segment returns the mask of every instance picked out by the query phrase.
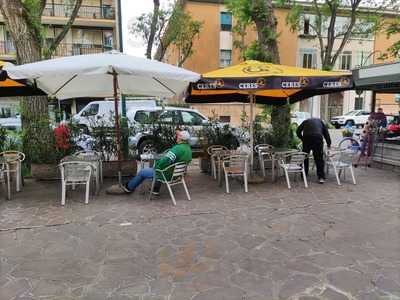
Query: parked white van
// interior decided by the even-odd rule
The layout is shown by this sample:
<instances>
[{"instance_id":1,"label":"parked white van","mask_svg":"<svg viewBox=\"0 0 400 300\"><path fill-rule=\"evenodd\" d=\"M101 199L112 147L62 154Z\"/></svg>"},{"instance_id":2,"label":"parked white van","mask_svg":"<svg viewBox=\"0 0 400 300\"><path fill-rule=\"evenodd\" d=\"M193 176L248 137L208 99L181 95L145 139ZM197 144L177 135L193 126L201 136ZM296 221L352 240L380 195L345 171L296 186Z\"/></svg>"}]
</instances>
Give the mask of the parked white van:
<instances>
[{"instance_id":1,"label":"parked white van","mask_svg":"<svg viewBox=\"0 0 400 300\"><path fill-rule=\"evenodd\" d=\"M114 101L106 100L102 101L94 101L89 103L78 113L72 117L72 121L80 125L85 126L88 128L92 127L97 124L97 125L110 126L110 127L114 126L113 118L115 111ZM151 99L147 100L130 100L126 101L126 106L127 112L133 108L155 108L157 104L156 99ZM119 101L119 113L121 113L122 106L121 105L121 101Z\"/></svg>"}]
</instances>

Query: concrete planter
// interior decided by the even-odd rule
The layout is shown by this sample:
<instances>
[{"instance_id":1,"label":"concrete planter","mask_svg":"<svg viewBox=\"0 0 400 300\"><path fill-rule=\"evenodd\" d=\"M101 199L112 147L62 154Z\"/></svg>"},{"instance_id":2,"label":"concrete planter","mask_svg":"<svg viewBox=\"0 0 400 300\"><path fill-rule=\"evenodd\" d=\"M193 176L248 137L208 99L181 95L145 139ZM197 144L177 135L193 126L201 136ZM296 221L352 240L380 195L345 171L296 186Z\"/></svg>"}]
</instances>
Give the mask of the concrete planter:
<instances>
[{"instance_id":1,"label":"concrete planter","mask_svg":"<svg viewBox=\"0 0 400 300\"><path fill-rule=\"evenodd\" d=\"M137 173L137 161L135 160L125 160L120 162L121 166L122 176L135 176ZM103 162L103 177L117 177L118 175L118 161L107 161Z\"/></svg>"},{"instance_id":2,"label":"concrete planter","mask_svg":"<svg viewBox=\"0 0 400 300\"><path fill-rule=\"evenodd\" d=\"M60 174L59 169L57 164L33 164L32 162L31 167L31 173L33 178L37 180L56 180L60 178Z\"/></svg>"},{"instance_id":3,"label":"concrete planter","mask_svg":"<svg viewBox=\"0 0 400 300\"><path fill-rule=\"evenodd\" d=\"M55 180L60 179L60 172L57 164L31 164L31 173L33 178L37 180ZM121 162L121 168L123 176L132 176L136 175L137 171L137 160L125 160ZM103 163L103 177L118 177L118 161L107 161Z\"/></svg>"}]
</instances>

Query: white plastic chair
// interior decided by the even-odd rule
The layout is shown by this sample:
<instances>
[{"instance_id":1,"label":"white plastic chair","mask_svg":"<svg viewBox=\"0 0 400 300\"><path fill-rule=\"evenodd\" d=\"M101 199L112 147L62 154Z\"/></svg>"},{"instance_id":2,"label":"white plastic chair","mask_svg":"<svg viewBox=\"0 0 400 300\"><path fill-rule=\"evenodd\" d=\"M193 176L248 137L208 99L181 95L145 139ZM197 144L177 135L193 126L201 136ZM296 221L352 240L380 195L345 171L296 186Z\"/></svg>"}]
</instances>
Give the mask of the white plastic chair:
<instances>
[{"instance_id":1,"label":"white plastic chair","mask_svg":"<svg viewBox=\"0 0 400 300\"><path fill-rule=\"evenodd\" d=\"M173 164L162 170L158 169L155 169L155 175L153 179L149 199L151 200L153 193L154 188L157 181L166 184L172 200L174 207L176 204L175 197L172 190L172 186L182 184L185 190L188 200L192 200L191 199L185 180L185 177L187 170L188 163L183 162ZM167 179L167 175L172 169L172 175L170 179Z\"/></svg>"},{"instance_id":2,"label":"white plastic chair","mask_svg":"<svg viewBox=\"0 0 400 300\"><path fill-rule=\"evenodd\" d=\"M102 158L102 156L99 152L91 150L83 150L85 151L80 151L73 154L73 157L75 157L85 162L87 162L91 164L93 168L93 173L96 186L96 194L98 194L100 190L101 185L103 182Z\"/></svg>"},{"instance_id":3,"label":"white plastic chair","mask_svg":"<svg viewBox=\"0 0 400 300\"><path fill-rule=\"evenodd\" d=\"M217 172L219 168L218 167L219 162L216 158L215 153L221 151L225 151L230 150L226 147L221 145L212 145L207 148L207 152L211 159L211 174L217 181Z\"/></svg>"},{"instance_id":4,"label":"white plastic chair","mask_svg":"<svg viewBox=\"0 0 400 300\"><path fill-rule=\"evenodd\" d=\"M6 197L8 201L9 199L10 201L11 197L10 176L8 164L6 163L1 163L0 166L0 182L3 183L5 191L6 191Z\"/></svg>"},{"instance_id":5,"label":"white plastic chair","mask_svg":"<svg viewBox=\"0 0 400 300\"><path fill-rule=\"evenodd\" d=\"M243 177L245 191L247 194L248 190L248 180L247 176L248 168L248 155L243 154L239 154L237 155L232 155L225 158L224 157L223 164L223 169L225 176L226 188L226 192L230 194L229 181L229 177Z\"/></svg>"},{"instance_id":6,"label":"white plastic chair","mask_svg":"<svg viewBox=\"0 0 400 300\"><path fill-rule=\"evenodd\" d=\"M342 150L336 150L332 151L327 151L327 170L329 170L328 166L333 168L338 185L342 185L341 184L340 178L342 171L345 178L345 173L346 169L349 169L352 177L353 184L355 185L356 181L353 167L353 163L355 152L351 150L350 151Z\"/></svg>"},{"instance_id":7,"label":"white plastic chair","mask_svg":"<svg viewBox=\"0 0 400 300\"><path fill-rule=\"evenodd\" d=\"M89 200L90 182L92 174L92 164L86 162L71 161L67 162L62 162L59 166L61 174L61 178L62 196L61 205L65 205L66 193L66 189L68 185L75 187L75 185L86 185L85 204L88 204Z\"/></svg>"},{"instance_id":8,"label":"white plastic chair","mask_svg":"<svg viewBox=\"0 0 400 300\"><path fill-rule=\"evenodd\" d=\"M261 167L263 177L265 178L266 176L265 166L265 162L271 162L271 166L272 168L273 157L273 153L272 155L273 150L273 146L272 146L268 144L260 144L255 146L255 151L257 152L259 161L260 169ZM272 174L274 171L275 170L272 170Z\"/></svg>"},{"instance_id":9,"label":"white plastic chair","mask_svg":"<svg viewBox=\"0 0 400 300\"><path fill-rule=\"evenodd\" d=\"M23 180L22 175L22 163L25 159L25 154L19 151L15 151L11 150L9 151L5 151L0 153L0 156L4 158L7 162L9 175L12 173L16 174L15 175L16 181L16 191L19 192L21 191L22 187ZM10 180L10 176L9 179L7 180Z\"/></svg>"},{"instance_id":10,"label":"white plastic chair","mask_svg":"<svg viewBox=\"0 0 400 300\"><path fill-rule=\"evenodd\" d=\"M308 188L308 185L304 167L304 161L307 157L307 153L301 152L294 152L296 153L291 153L286 155L280 159L279 163L282 169L284 170L287 183L289 189L291 189L290 179L289 178L289 173L302 173L304 182L306 188Z\"/></svg>"}]
</instances>

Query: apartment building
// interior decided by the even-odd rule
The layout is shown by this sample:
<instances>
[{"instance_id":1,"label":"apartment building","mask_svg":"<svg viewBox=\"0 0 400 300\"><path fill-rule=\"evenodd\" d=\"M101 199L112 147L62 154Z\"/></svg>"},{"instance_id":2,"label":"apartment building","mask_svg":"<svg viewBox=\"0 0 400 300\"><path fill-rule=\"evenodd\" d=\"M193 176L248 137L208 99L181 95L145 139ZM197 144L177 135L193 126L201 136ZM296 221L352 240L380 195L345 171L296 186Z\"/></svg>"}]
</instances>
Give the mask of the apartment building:
<instances>
[{"instance_id":1,"label":"apartment building","mask_svg":"<svg viewBox=\"0 0 400 300\"><path fill-rule=\"evenodd\" d=\"M225 6L223 0L187 0L184 5L184 9L191 14L193 18L203 22L203 27L198 39L194 41L194 54L184 63L184 67L197 72L202 73L239 63L241 59L239 50L234 47L234 40L239 38L232 31L235 21ZM318 40L312 30L310 24L313 16L304 14L300 31L292 32L286 22L289 10L284 8L277 8L274 13L278 21L278 42L281 64L309 68L321 68L320 50ZM335 70L350 70L358 66L364 66L374 63L382 63L378 59L395 40L400 38L395 36L388 39L385 34L366 36L352 36L350 40L345 46L342 53L336 63ZM295 110L310 112L314 116L321 117L328 120L334 115L342 114L355 109L362 109L369 110L371 103L372 96L371 92L356 93L354 90L336 94L323 97L317 96L294 105ZM248 113L248 105L238 104L200 104L194 106L205 114L210 116L215 113L223 120L238 124L243 110ZM381 106L389 113L396 112L400 109L393 96L383 95L378 95L376 104ZM249 44L258 37L253 29L249 29L244 38L244 43ZM176 52L172 51L167 54L165 61L173 64L177 62ZM337 26L345 26L347 17L338 17ZM339 49L339 41L334 48ZM395 16L389 13L388 18Z\"/></svg>"},{"instance_id":2,"label":"apartment building","mask_svg":"<svg viewBox=\"0 0 400 300\"><path fill-rule=\"evenodd\" d=\"M86 54L100 53L118 48L118 43L116 31L116 21L115 0L83 0L76 19L72 27L58 47L52 57L59 57ZM45 29L46 41L49 42L56 37L68 20L73 8L74 1L64 0L48 0L42 18L42 24L46 24ZM0 13L0 60L15 62L15 49L11 38L4 24L2 15ZM17 109L18 103L15 98L2 98L0 101L0 117L5 114L14 114ZM69 114L73 114L83 106L86 105L89 99L79 99L79 101L72 99L61 102L62 106Z\"/></svg>"}]
</instances>

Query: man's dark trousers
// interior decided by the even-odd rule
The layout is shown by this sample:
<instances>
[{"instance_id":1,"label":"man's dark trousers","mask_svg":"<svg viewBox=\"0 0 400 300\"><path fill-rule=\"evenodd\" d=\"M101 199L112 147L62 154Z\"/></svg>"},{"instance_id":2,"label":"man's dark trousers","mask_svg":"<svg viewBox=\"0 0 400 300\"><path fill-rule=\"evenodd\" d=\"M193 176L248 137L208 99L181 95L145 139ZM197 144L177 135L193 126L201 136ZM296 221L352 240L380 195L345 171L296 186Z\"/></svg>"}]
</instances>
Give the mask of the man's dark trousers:
<instances>
[{"instance_id":1,"label":"man's dark trousers","mask_svg":"<svg viewBox=\"0 0 400 300\"><path fill-rule=\"evenodd\" d=\"M317 175L319 179L325 179L324 167L323 150L323 137L318 135L314 136L310 135L312 136L304 136L303 139L303 151L309 155L311 150L312 151L317 170ZM309 161L307 157L304 164L306 176L307 174L308 176L309 166Z\"/></svg>"}]
</instances>

